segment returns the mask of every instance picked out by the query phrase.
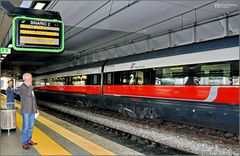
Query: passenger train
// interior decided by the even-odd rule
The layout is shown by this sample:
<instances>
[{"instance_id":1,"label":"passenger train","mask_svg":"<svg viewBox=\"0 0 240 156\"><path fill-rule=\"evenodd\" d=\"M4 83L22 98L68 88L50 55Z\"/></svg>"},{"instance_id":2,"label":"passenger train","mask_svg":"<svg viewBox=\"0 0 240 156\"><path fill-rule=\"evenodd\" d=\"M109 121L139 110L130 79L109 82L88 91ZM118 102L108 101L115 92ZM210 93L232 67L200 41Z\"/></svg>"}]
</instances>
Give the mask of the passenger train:
<instances>
[{"instance_id":1,"label":"passenger train","mask_svg":"<svg viewBox=\"0 0 240 156\"><path fill-rule=\"evenodd\" d=\"M35 93L37 98L40 99L57 103L68 103L74 105L106 109L141 119L151 119L157 121L165 120L221 130L238 134L239 130L239 83L240 79L239 74L239 53L238 40L235 36L233 38L216 40L178 47L172 48L115 59L91 64L78 67L74 69L61 71L54 73L34 77Z\"/></svg>"}]
</instances>

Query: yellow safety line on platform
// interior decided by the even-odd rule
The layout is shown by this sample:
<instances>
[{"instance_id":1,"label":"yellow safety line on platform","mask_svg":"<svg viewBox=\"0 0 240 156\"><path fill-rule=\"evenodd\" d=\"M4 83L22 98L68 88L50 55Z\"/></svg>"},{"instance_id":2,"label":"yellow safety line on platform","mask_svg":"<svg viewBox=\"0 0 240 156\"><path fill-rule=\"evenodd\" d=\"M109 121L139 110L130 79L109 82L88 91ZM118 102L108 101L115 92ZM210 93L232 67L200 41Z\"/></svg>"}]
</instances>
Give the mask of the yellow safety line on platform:
<instances>
[{"instance_id":1,"label":"yellow safety line on platform","mask_svg":"<svg viewBox=\"0 0 240 156\"><path fill-rule=\"evenodd\" d=\"M52 139L46 134L40 130L40 129L35 126L34 125L32 138L35 142L39 142L37 143L39 144L33 147L38 151L40 155L72 155L67 150ZM20 114L20 113L17 112L16 115L16 124L19 130L20 129L21 131L22 127L22 118ZM19 108L21 107L19 103L15 102L15 103ZM1 97L5 98L7 97L3 96Z\"/></svg>"},{"instance_id":2,"label":"yellow safety line on platform","mask_svg":"<svg viewBox=\"0 0 240 156\"><path fill-rule=\"evenodd\" d=\"M41 116L39 116L36 120L40 122L49 128L53 130L67 139L77 145L81 148L85 150L94 155L117 155L112 152L90 141L74 133L67 129L66 129L59 125ZM17 107L21 108L19 102L16 102Z\"/></svg>"}]
</instances>

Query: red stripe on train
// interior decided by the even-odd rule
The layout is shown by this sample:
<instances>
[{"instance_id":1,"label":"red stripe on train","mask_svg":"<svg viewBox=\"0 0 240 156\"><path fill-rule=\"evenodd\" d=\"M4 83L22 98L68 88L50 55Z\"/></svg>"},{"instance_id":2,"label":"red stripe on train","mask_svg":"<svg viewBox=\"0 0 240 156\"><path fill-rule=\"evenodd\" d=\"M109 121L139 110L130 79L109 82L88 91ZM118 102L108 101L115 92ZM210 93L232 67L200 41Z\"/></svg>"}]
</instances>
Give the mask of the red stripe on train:
<instances>
[{"instance_id":1,"label":"red stripe on train","mask_svg":"<svg viewBox=\"0 0 240 156\"><path fill-rule=\"evenodd\" d=\"M168 98L181 99L196 100L203 100L207 98L209 94L211 86L204 87L188 86L159 86L145 85L141 86L117 85L113 86L109 85L108 86L104 86L104 93L107 94L116 94L121 95L138 96L151 97Z\"/></svg>"},{"instance_id":2,"label":"red stripe on train","mask_svg":"<svg viewBox=\"0 0 240 156\"><path fill-rule=\"evenodd\" d=\"M123 85L104 85L104 94L116 95L129 96L137 96L157 98L168 98L172 99L191 100L197 100L204 101L209 96L210 92L211 86L165 86L143 85L139 86ZM100 94L100 86L74 86L68 85L70 86L49 86L35 87L36 90L47 90L65 92L70 92L90 94ZM218 94L216 98L213 102L220 103L239 104L239 87L232 87L220 86L218 90Z\"/></svg>"},{"instance_id":3,"label":"red stripe on train","mask_svg":"<svg viewBox=\"0 0 240 156\"><path fill-rule=\"evenodd\" d=\"M215 102L220 103L221 102L233 104L240 104L239 93L240 95L240 87L219 87L218 91L218 95L216 99L212 102Z\"/></svg>"}]
</instances>

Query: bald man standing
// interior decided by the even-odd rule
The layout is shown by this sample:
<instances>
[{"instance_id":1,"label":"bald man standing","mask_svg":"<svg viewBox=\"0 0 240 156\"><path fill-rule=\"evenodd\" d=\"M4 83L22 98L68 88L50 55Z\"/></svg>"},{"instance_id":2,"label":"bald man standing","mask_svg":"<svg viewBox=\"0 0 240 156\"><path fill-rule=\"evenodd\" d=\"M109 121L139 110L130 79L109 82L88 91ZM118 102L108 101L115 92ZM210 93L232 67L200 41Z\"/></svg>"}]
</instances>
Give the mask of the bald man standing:
<instances>
[{"instance_id":1,"label":"bald man standing","mask_svg":"<svg viewBox=\"0 0 240 156\"><path fill-rule=\"evenodd\" d=\"M23 76L24 83L18 88L21 100L21 107L20 111L22 115L23 120L22 129L22 138L21 142L23 146L23 149L28 150L31 148L28 146L37 145L37 143L36 143L31 140L32 138L32 132L34 124L35 118L35 113L39 112L37 111L37 107L36 100L33 90L32 81L32 75L29 73L24 73Z\"/></svg>"}]
</instances>

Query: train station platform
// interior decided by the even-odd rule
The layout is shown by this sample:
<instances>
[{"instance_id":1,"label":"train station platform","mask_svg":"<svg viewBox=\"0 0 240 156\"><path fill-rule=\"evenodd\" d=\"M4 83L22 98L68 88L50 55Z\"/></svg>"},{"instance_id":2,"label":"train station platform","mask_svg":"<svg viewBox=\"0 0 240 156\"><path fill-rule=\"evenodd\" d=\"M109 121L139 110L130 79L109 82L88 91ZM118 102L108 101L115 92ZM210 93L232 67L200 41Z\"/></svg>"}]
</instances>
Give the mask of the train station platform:
<instances>
[{"instance_id":1,"label":"train station platform","mask_svg":"<svg viewBox=\"0 0 240 156\"><path fill-rule=\"evenodd\" d=\"M0 155L143 155L143 154L111 141L79 127L71 124L55 117L49 114L40 111L40 115L35 121L35 125L33 131L33 139L31 139L39 144L35 146L31 146L30 150L23 150L21 143L21 136L22 118L19 112L17 110L16 117L16 130L10 132L9 136L7 132L1 131ZM6 98L5 95L1 95L1 106L5 103ZM15 104L16 107L20 108L20 104L18 100Z\"/></svg>"}]
</instances>

